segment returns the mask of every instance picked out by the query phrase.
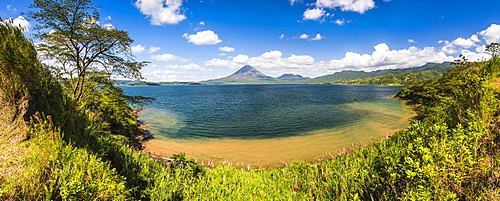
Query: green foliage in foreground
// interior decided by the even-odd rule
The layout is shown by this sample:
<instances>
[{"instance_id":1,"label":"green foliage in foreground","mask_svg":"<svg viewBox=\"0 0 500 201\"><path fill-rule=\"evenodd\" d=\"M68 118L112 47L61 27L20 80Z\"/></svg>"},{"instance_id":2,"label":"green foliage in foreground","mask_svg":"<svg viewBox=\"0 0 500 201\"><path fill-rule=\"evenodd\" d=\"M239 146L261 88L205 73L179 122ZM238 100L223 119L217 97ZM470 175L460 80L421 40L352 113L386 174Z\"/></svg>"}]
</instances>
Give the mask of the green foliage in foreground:
<instances>
[{"instance_id":1,"label":"green foliage in foreground","mask_svg":"<svg viewBox=\"0 0 500 201\"><path fill-rule=\"evenodd\" d=\"M81 102L77 103L42 68L32 47L16 28L0 25L1 41L7 41L0 47L0 51L16 56L0 60L0 86L19 85L19 90L11 88L1 92L10 96L0 96L0 103L9 102L11 106L22 100L33 100L23 106L36 105L34 114L21 109L14 117L18 118L31 117L25 139L14 146L19 149L17 154L7 156L18 160L1 160L0 169L16 166L16 173L8 177L0 173L0 200L232 200L441 200L500 200L499 119L499 90L490 84L491 80L497 78L500 67L499 57L480 63L471 63L453 68L442 78L406 87L398 95L403 98L409 98L418 103L416 109L424 119L414 120L407 130L401 131L386 139L331 160L326 160L314 164L298 162L284 168L263 169L246 171L221 165L213 169L202 168L180 154L173 157L175 161L170 164L155 161L126 146L126 136L131 135L133 117L122 112L131 111L122 92L100 80L105 74L95 74L87 84L85 95ZM37 72L38 76L24 77L26 72Z\"/></svg>"}]
</instances>

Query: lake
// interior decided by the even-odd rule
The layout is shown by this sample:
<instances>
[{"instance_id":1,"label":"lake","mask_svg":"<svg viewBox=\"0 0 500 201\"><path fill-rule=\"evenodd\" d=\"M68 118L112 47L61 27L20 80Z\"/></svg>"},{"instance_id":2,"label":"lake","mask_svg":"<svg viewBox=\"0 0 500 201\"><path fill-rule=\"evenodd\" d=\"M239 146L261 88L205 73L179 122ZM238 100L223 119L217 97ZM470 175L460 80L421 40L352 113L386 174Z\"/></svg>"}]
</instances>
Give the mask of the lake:
<instances>
[{"instance_id":1,"label":"lake","mask_svg":"<svg viewBox=\"0 0 500 201\"><path fill-rule=\"evenodd\" d=\"M407 109L403 101L388 97L397 93L401 86L345 85L204 85L200 86L157 86L123 87L127 95L140 95L157 99L139 114L141 119L156 139L146 143L146 151L162 156L167 157L174 153L185 152L187 156L195 159L200 163L216 164L221 163L240 167L251 166L271 166L282 165L300 160L311 161L330 157L347 148L381 139L408 125L407 119L414 114Z\"/></svg>"}]
</instances>

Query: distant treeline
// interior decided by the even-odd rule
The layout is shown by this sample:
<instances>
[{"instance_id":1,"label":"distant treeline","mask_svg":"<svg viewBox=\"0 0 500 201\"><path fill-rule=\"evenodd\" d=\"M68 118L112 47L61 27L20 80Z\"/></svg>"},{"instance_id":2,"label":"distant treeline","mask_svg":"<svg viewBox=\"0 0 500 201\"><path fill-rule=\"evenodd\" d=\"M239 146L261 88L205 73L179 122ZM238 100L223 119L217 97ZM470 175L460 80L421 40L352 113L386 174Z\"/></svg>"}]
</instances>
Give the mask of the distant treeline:
<instances>
[{"instance_id":1,"label":"distant treeline","mask_svg":"<svg viewBox=\"0 0 500 201\"><path fill-rule=\"evenodd\" d=\"M315 78L307 81L307 83L316 84L359 84L382 85L404 85L440 77L453 66L450 62L440 64L432 63L425 64L424 66L412 68L383 70L371 72L357 71L344 71Z\"/></svg>"}]
</instances>

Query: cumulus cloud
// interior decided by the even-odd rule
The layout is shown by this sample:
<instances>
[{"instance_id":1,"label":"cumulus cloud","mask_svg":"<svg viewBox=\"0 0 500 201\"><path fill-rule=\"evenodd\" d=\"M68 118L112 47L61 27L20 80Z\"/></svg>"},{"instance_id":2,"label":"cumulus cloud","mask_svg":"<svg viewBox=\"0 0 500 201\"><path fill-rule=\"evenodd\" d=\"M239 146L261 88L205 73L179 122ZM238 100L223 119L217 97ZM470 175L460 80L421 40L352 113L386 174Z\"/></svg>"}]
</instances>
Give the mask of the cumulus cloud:
<instances>
[{"instance_id":1,"label":"cumulus cloud","mask_svg":"<svg viewBox=\"0 0 500 201\"><path fill-rule=\"evenodd\" d=\"M184 62L188 62L190 61L189 59L185 59L171 54L162 54L158 55L152 55L151 54L150 59L161 61L165 61L167 62L174 61Z\"/></svg>"},{"instance_id":2,"label":"cumulus cloud","mask_svg":"<svg viewBox=\"0 0 500 201\"><path fill-rule=\"evenodd\" d=\"M309 37L309 35L305 34L301 34L299 37L299 39L308 39Z\"/></svg>"},{"instance_id":3,"label":"cumulus cloud","mask_svg":"<svg viewBox=\"0 0 500 201\"><path fill-rule=\"evenodd\" d=\"M231 59L213 59L205 62L205 65L227 67L235 69L245 65L251 65L260 69L274 71L278 72L284 69L291 69L295 72L299 72L310 73L316 71L329 71L331 72L345 70L358 70L371 71L383 69L389 69L413 67L424 65L425 63L432 62L440 63L446 61L453 61L455 57L447 56L445 53L437 51L434 47L428 47L421 49L413 46L407 49L395 50L391 50L388 45L383 43L374 46L374 51L370 54L362 54L351 52L347 52L342 59L316 62L312 56L308 55L298 55L292 54L288 57L284 57L281 51L276 50L264 53L256 57L251 57L241 54Z\"/></svg>"},{"instance_id":4,"label":"cumulus cloud","mask_svg":"<svg viewBox=\"0 0 500 201\"><path fill-rule=\"evenodd\" d=\"M148 49L148 53L152 53L156 52L162 48L160 47L150 46L149 51Z\"/></svg>"},{"instance_id":5,"label":"cumulus cloud","mask_svg":"<svg viewBox=\"0 0 500 201\"><path fill-rule=\"evenodd\" d=\"M212 71L212 69L209 69L203 68L197 64L191 63L187 65L168 65L164 66L164 68L169 69L189 70L194 71Z\"/></svg>"},{"instance_id":6,"label":"cumulus cloud","mask_svg":"<svg viewBox=\"0 0 500 201\"><path fill-rule=\"evenodd\" d=\"M373 47L376 50L369 54L360 54L352 52L346 52L344 58L337 60L332 60L328 62L321 62L317 65L323 66L328 70L339 71L337 70L346 69L370 71L384 69L406 68L424 65L425 63L432 62L440 63L446 61L453 61L454 58L436 50L434 47L425 47L424 49L420 49L414 46L407 48L409 49L394 50L390 50L389 46L383 42Z\"/></svg>"},{"instance_id":7,"label":"cumulus cloud","mask_svg":"<svg viewBox=\"0 0 500 201\"><path fill-rule=\"evenodd\" d=\"M491 24L487 29L480 32L479 33L486 42L488 44L495 42L498 43L500 42L500 25L495 24Z\"/></svg>"},{"instance_id":8,"label":"cumulus cloud","mask_svg":"<svg viewBox=\"0 0 500 201\"><path fill-rule=\"evenodd\" d=\"M482 48L478 48L479 51L473 52L469 50L465 49L461 51L461 55L466 56L464 57L468 59L468 61L483 61L487 60L491 58L491 54L480 50Z\"/></svg>"},{"instance_id":9,"label":"cumulus cloud","mask_svg":"<svg viewBox=\"0 0 500 201\"><path fill-rule=\"evenodd\" d=\"M345 19L338 19L333 22L340 26L345 25L346 22Z\"/></svg>"},{"instance_id":10,"label":"cumulus cloud","mask_svg":"<svg viewBox=\"0 0 500 201\"><path fill-rule=\"evenodd\" d=\"M196 45L213 45L222 42L222 40L220 40L217 34L210 30L205 30L207 31L203 31L197 32L196 34L192 34L190 35L186 33L182 35L185 38L190 42Z\"/></svg>"},{"instance_id":11,"label":"cumulus cloud","mask_svg":"<svg viewBox=\"0 0 500 201\"><path fill-rule=\"evenodd\" d=\"M185 74L185 73L173 71L171 70L154 70L156 71L148 72L142 72L143 76L148 78L148 81L175 81L179 80L179 75L181 75Z\"/></svg>"},{"instance_id":12,"label":"cumulus cloud","mask_svg":"<svg viewBox=\"0 0 500 201\"><path fill-rule=\"evenodd\" d=\"M458 37L452 41L444 40L437 42L444 45L440 49L442 53L451 54L461 54L465 56L469 61L482 61L491 58L491 53L485 51L485 46L491 43L496 42L500 42L500 25L495 24L491 24L488 28L477 33L468 38Z\"/></svg>"},{"instance_id":13,"label":"cumulus cloud","mask_svg":"<svg viewBox=\"0 0 500 201\"><path fill-rule=\"evenodd\" d=\"M320 34L316 34L316 36L315 37L310 39L310 40L315 41L322 40L320 39L326 38Z\"/></svg>"},{"instance_id":14,"label":"cumulus cloud","mask_svg":"<svg viewBox=\"0 0 500 201\"><path fill-rule=\"evenodd\" d=\"M203 26L204 24L205 26L205 22L201 21L200 23L199 21L199 25Z\"/></svg>"},{"instance_id":15,"label":"cumulus cloud","mask_svg":"<svg viewBox=\"0 0 500 201\"><path fill-rule=\"evenodd\" d=\"M176 24L186 19L185 15L181 13L182 0L137 0L134 5L138 8L141 13L148 16L152 25Z\"/></svg>"},{"instance_id":16,"label":"cumulus cloud","mask_svg":"<svg viewBox=\"0 0 500 201\"><path fill-rule=\"evenodd\" d=\"M239 64L246 64L249 59L250 58L246 55L245 55L240 54L238 55L232 59L232 62Z\"/></svg>"},{"instance_id":17,"label":"cumulus cloud","mask_svg":"<svg viewBox=\"0 0 500 201\"><path fill-rule=\"evenodd\" d=\"M500 42L500 34L496 34L500 25L493 24L486 29L476 33L467 38L463 37L459 37L450 41L444 40L439 41L442 47L428 47L420 48L413 46L402 49L393 50L385 43L380 43L374 46L372 53L366 53L346 52L342 58L328 61L316 61L315 58L309 55L299 55L291 54L287 56L277 50L266 52L258 56L253 57L243 54L225 59L220 59L216 58L203 62L208 66L214 66L227 67L235 69L242 67L244 65L251 65L272 74L281 75L277 73L298 73L304 75L321 75L327 72L336 72L346 70L356 70L371 71L387 69L394 69L421 66L429 62L440 63L447 61L454 61L457 55L461 54L471 61L483 61L491 58L491 54L485 51L485 46L492 42ZM293 38L298 38L312 40L312 36L305 34ZM407 40L411 43L417 42L412 39ZM323 36L319 35L318 38Z\"/></svg>"},{"instance_id":18,"label":"cumulus cloud","mask_svg":"<svg viewBox=\"0 0 500 201\"><path fill-rule=\"evenodd\" d=\"M307 9L303 14L303 20L317 20L323 16L325 15L326 11L322 9L318 8L313 8L315 9Z\"/></svg>"},{"instance_id":19,"label":"cumulus cloud","mask_svg":"<svg viewBox=\"0 0 500 201\"><path fill-rule=\"evenodd\" d=\"M314 58L308 55L298 55L292 54L288 57L283 57L282 51L275 50L273 51L266 52L261 55L257 57L250 57L246 55L241 54L231 59L223 60L225 59L214 59L204 62L207 66L214 66L229 67L234 69L239 68L245 65L251 65L262 69L291 68L306 67L310 67L314 65Z\"/></svg>"},{"instance_id":20,"label":"cumulus cloud","mask_svg":"<svg viewBox=\"0 0 500 201\"><path fill-rule=\"evenodd\" d=\"M132 46L131 48L131 52L135 54L139 54L144 52L145 51L145 47L143 45L139 44L140 45Z\"/></svg>"},{"instance_id":21,"label":"cumulus cloud","mask_svg":"<svg viewBox=\"0 0 500 201\"><path fill-rule=\"evenodd\" d=\"M277 38L282 39L286 36L283 34L282 34Z\"/></svg>"},{"instance_id":22,"label":"cumulus cloud","mask_svg":"<svg viewBox=\"0 0 500 201\"><path fill-rule=\"evenodd\" d=\"M443 43L444 45L441 49L441 51L447 54L454 54L459 52L464 48L469 48L477 46L476 42L480 42L480 41L477 36L478 35L472 35L470 38L466 39L460 37L451 42L445 40L439 41L439 43Z\"/></svg>"},{"instance_id":23,"label":"cumulus cloud","mask_svg":"<svg viewBox=\"0 0 500 201\"><path fill-rule=\"evenodd\" d=\"M372 0L317 0L315 4L317 8L329 8L331 9L339 7L342 11L350 11L357 12L362 14L371 9L375 7L375 2Z\"/></svg>"},{"instance_id":24,"label":"cumulus cloud","mask_svg":"<svg viewBox=\"0 0 500 201\"><path fill-rule=\"evenodd\" d=\"M305 34L300 34L302 35L298 36L298 39L302 39L312 41L317 41L322 39L325 38L325 37L320 34L316 34L314 37L310 37L310 35L303 33Z\"/></svg>"},{"instance_id":25,"label":"cumulus cloud","mask_svg":"<svg viewBox=\"0 0 500 201\"><path fill-rule=\"evenodd\" d=\"M217 48L221 51L226 52L234 52L235 50L235 48L233 47L223 46L225 47L221 47Z\"/></svg>"}]
</instances>

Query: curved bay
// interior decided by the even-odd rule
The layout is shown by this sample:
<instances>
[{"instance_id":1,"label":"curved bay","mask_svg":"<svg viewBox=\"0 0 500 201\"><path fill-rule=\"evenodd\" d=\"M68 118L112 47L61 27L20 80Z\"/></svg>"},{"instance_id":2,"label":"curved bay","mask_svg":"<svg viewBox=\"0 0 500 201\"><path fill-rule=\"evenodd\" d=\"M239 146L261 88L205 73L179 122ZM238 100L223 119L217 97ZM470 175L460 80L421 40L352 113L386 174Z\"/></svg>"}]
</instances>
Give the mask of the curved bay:
<instances>
[{"instance_id":1,"label":"curved bay","mask_svg":"<svg viewBox=\"0 0 500 201\"><path fill-rule=\"evenodd\" d=\"M272 166L289 163L299 160L313 160L326 157L353 145L370 142L383 138L399 129L405 128L408 124L407 120L412 114L400 100L387 97L398 92L399 86L297 85L214 85L210 86L172 86L150 87L124 87L127 94L153 97L158 99L139 114L147 127L158 139L147 143L146 151L167 157L174 153L185 152L187 156L195 159L201 163L224 163L236 166Z\"/></svg>"}]
</instances>

